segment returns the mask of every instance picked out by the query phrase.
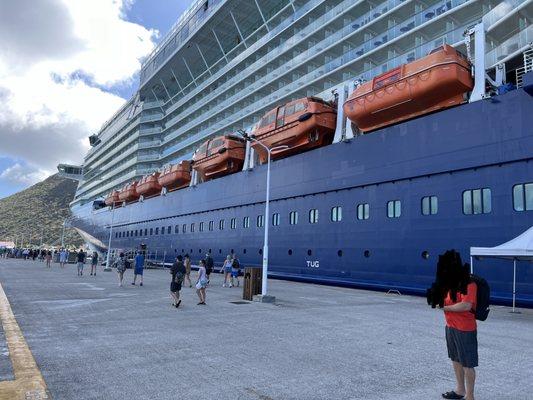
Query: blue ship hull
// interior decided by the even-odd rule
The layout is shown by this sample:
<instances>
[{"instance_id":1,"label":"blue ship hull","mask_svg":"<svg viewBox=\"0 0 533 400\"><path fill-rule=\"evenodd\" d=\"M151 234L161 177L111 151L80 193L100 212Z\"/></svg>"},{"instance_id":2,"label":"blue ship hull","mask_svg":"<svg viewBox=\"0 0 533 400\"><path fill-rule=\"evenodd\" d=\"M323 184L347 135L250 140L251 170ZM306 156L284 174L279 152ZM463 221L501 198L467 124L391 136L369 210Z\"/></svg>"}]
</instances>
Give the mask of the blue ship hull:
<instances>
[{"instance_id":1,"label":"blue ship hull","mask_svg":"<svg viewBox=\"0 0 533 400\"><path fill-rule=\"evenodd\" d=\"M515 237L533 225L533 211L516 212L513 207L513 185L533 182L533 98L526 90L520 89L494 98L457 107L392 126L345 142L338 143L272 163L271 213L280 213L280 224L270 228L269 272L275 277L349 286L423 294L434 279L438 255L451 248L459 250L467 263L471 246L495 246ZM74 224L93 245L105 251L110 227L113 220L112 248L135 249L144 242L149 253L156 253L170 263L177 254L190 253L194 262L210 250L218 266L227 254L234 251L245 266L260 266L262 261L263 228L257 226L257 216L264 214L266 165L110 211L106 209L93 211L90 204L73 209L76 218ZM509 303L512 293L512 262L497 260L475 261L476 273L487 278L491 286L494 302ZM492 201L490 213L471 215L463 214L463 191L489 187ZM517 303L533 307L533 268L528 263L518 263ZM423 196L438 196L438 212L434 215L421 215L421 201ZM401 217L392 219L387 216L387 201L401 200ZM356 206L362 203L369 203L369 219L358 221ZM330 217L331 208L342 206L342 221L332 222ZM318 223L309 223L310 209L318 209ZM289 212L298 211L298 224L289 225ZM249 217L249 227L243 227L244 217ZM224 230L219 229L219 220L225 220ZM235 229L231 229L231 218L236 218ZM164 226L165 234L154 234ZM154 235L145 235L152 228ZM210 220L214 230L209 230Z\"/></svg>"}]
</instances>

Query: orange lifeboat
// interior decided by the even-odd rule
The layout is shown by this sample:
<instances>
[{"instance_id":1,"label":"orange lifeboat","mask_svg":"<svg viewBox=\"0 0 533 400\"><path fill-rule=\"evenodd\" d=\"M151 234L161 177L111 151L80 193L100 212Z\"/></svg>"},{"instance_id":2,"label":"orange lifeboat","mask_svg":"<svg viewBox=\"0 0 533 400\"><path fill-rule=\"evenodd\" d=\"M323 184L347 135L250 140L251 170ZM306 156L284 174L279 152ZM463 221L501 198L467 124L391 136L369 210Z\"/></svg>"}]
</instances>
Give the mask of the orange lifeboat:
<instances>
[{"instance_id":1,"label":"orange lifeboat","mask_svg":"<svg viewBox=\"0 0 533 400\"><path fill-rule=\"evenodd\" d=\"M107 206L113 206L114 203L116 208L117 207L121 206L121 204L119 196L119 191L115 190L108 194L105 200L106 207Z\"/></svg>"},{"instance_id":2,"label":"orange lifeboat","mask_svg":"<svg viewBox=\"0 0 533 400\"><path fill-rule=\"evenodd\" d=\"M353 92L344 105L344 112L349 119L356 124L359 131L366 132L442 109L458 105L466 101L465 94L473 89L474 84L471 74L471 65L463 55L449 45L444 45L432 51L425 57L387 72L360 86Z\"/></svg>"},{"instance_id":3,"label":"orange lifeboat","mask_svg":"<svg viewBox=\"0 0 533 400\"><path fill-rule=\"evenodd\" d=\"M289 147L272 152L272 158L277 159L332 143L336 126L336 106L319 98L307 97L286 104L268 112L253 129L252 133L254 137L270 148L281 146ZM259 156L261 163L265 163L268 157L267 153L261 145L252 142L252 146Z\"/></svg>"},{"instance_id":4,"label":"orange lifeboat","mask_svg":"<svg viewBox=\"0 0 533 400\"><path fill-rule=\"evenodd\" d=\"M200 146L196 151L193 157L193 169L197 171L202 181L206 181L236 172L242 169L244 164L245 152L245 146L244 139L233 135L225 135L223 136L214 138L207 141Z\"/></svg>"},{"instance_id":5,"label":"orange lifeboat","mask_svg":"<svg viewBox=\"0 0 533 400\"><path fill-rule=\"evenodd\" d=\"M189 160L184 160L177 164L168 166L163 169L158 179L159 185L166 188L169 191L176 190L185 187L189 185L191 178L190 169L191 165Z\"/></svg>"},{"instance_id":6,"label":"orange lifeboat","mask_svg":"<svg viewBox=\"0 0 533 400\"><path fill-rule=\"evenodd\" d=\"M133 182L126 184L123 188L119 193L119 199L122 201L126 202L130 202L138 199L140 196L137 192L137 186L138 182L137 181L133 181Z\"/></svg>"},{"instance_id":7,"label":"orange lifeboat","mask_svg":"<svg viewBox=\"0 0 533 400\"><path fill-rule=\"evenodd\" d=\"M160 173L155 171L153 174L147 175L142 177L139 181L136 188L138 196L142 195L144 198L156 195L160 193L162 188L158 181Z\"/></svg>"}]
</instances>

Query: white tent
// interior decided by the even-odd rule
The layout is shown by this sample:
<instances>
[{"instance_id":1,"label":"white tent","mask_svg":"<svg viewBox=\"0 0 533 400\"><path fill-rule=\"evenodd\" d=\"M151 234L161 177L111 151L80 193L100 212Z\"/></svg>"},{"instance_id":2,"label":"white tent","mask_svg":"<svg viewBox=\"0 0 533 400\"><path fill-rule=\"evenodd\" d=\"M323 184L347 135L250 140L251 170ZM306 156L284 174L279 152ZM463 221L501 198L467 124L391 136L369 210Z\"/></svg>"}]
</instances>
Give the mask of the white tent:
<instances>
[{"instance_id":1,"label":"white tent","mask_svg":"<svg viewBox=\"0 0 533 400\"><path fill-rule=\"evenodd\" d=\"M473 257L499 258L513 260L513 312L515 311L516 289L516 261L533 261L533 226L517 237L507 242L495 247L470 247L471 271L473 274Z\"/></svg>"}]
</instances>

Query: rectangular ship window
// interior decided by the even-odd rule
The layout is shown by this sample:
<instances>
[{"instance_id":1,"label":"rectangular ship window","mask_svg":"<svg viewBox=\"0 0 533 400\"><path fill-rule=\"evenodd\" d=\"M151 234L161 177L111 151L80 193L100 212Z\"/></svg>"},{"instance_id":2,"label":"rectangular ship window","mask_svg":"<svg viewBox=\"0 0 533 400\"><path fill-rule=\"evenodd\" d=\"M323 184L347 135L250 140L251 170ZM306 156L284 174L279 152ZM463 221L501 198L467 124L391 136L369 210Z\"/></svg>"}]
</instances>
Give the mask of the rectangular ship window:
<instances>
[{"instance_id":1,"label":"rectangular ship window","mask_svg":"<svg viewBox=\"0 0 533 400\"><path fill-rule=\"evenodd\" d=\"M298 224L298 213L297 211L293 211L289 213L289 221L290 225L294 225Z\"/></svg>"},{"instance_id":2,"label":"rectangular ship window","mask_svg":"<svg viewBox=\"0 0 533 400\"><path fill-rule=\"evenodd\" d=\"M309 212L309 223L313 224L318 223L318 209L311 209Z\"/></svg>"},{"instance_id":3,"label":"rectangular ship window","mask_svg":"<svg viewBox=\"0 0 533 400\"><path fill-rule=\"evenodd\" d=\"M390 218L399 218L401 215L401 201L399 200L392 200L394 201L389 201L387 204L387 216Z\"/></svg>"},{"instance_id":4,"label":"rectangular ship window","mask_svg":"<svg viewBox=\"0 0 533 400\"><path fill-rule=\"evenodd\" d=\"M204 222L200 222L199 227L199 231L202 232L204 231Z\"/></svg>"},{"instance_id":5,"label":"rectangular ship window","mask_svg":"<svg viewBox=\"0 0 533 400\"><path fill-rule=\"evenodd\" d=\"M342 207L340 206L336 206L331 209L331 221L334 222L340 222L342 219Z\"/></svg>"},{"instance_id":6,"label":"rectangular ship window","mask_svg":"<svg viewBox=\"0 0 533 400\"><path fill-rule=\"evenodd\" d=\"M186 227L187 225L186 224L182 224L182 233L186 233Z\"/></svg>"},{"instance_id":7,"label":"rectangular ship window","mask_svg":"<svg viewBox=\"0 0 533 400\"><path fill-rule=\"evenodd\" d=\"M272 216L272 225L275 226L279 226L280 222L280 214L278 213L274 213Z\"/></svg>"},{"instance_id":8,"label":"rectangular ship window","mask_svg":"<svg viewBox=\"0 0 533 400\"><path fill-rule=\"evenodd\" d=\"M264 219L263 215L258 215L257 218L257 227L263 227L264 225Z\"/></svg>"},{"instance_id":9,"label":"rectangular ship window","mask_svg":"<svg viewBox=\"0 0 533 400\"><path fill-rule=\"evenodd\" d=\"M357 206L357 219L360 220L365 220L369 219L369 204L367 203L362 203Z\"/></svg>"},{"instance_id":10,"label":"rectangular ship window","mask_svg":"<svg viewBox=\"0 0 533 400\"><path fill-rule=\"evenodd\" d=\"M422 215L428 216L429 215L433 215L437 214L438 210L438 198L435 196L426 196L422 198L422 202L421 207Z\"/></svg>"},{"instance_id":11,"label":"rectangular ship window","mask_svg":"<svg viewBox=\"0 0 533 400\"><path fill-rule=\"evenodd\" d=\"M230 224L231 229L236 229L236 218L232 218Z\"/></svg>"},{"instance_id":12,"label":"rectangular ship window","mask_svg":"<svg viewBox=\"0 0 533 400\"><path fill-rule=\"evenodd\" d=\"M243 227L245 228L249 228L250 226L250 218L248 217L244 217L243 220Z\"/></svg>"},{"instance_id":13,"label":"rectangular ship window","mask_svg":"<svg viewBox=\"0 0 533 400\"><path fill-rule=\"evenodd\" d=\"M513 207L515 211L533 211L533 183L526 183L524 184L518 184L513 187Z\"/></svg>"},{"instance_id":14,"label":"rectangular ship window","mask_svg":"<svg viewBox=\"0 0 533 400\"><path fill-rule=\"evenodd\" d=\"M476 215L481 214L485 214L490 213L492 210L491 189L487 188L477 189L467 190L463 192L463 214L468 215L474 214Z\"/></svg>"}]
</instances>

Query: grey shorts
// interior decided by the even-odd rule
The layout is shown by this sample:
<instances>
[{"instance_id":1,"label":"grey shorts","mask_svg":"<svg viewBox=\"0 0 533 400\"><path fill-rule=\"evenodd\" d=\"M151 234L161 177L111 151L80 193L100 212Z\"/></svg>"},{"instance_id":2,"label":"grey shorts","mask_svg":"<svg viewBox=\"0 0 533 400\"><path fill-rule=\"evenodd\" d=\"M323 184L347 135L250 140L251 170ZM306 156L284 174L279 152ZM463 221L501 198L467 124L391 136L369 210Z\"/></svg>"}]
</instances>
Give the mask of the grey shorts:
<instances>
[{"instance_id":1,"label":"grey shorts","mask_svg":"<svg viewBox=\"0 0 533 400\"><path fill-rule=\"evenodd\" d=\"M477 331L462 331L446 326L446 339L448 355L451 360L459 363L466 368L474 368L478 366L478 354Z\"/></svg>"}]
</instances>

